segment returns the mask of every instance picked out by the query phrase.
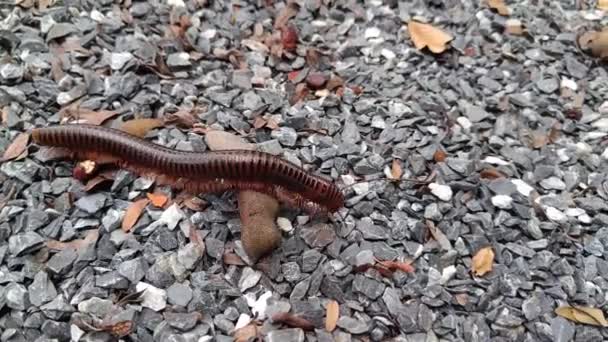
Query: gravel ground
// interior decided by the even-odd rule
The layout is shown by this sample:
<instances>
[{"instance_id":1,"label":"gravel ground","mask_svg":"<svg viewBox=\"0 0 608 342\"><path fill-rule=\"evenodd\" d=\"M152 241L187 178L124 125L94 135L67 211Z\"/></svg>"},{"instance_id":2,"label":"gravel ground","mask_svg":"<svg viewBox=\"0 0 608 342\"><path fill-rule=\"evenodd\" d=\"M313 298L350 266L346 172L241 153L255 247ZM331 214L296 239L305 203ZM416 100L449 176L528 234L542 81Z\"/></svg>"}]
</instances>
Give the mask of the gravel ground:
<instances>
[{"instance_id":1,"label":"gravel ground","mask_svg":"<svg viewBox=\"0 0 608 342\"><path fill-rule=\"evenodd\" d=\"M283 208L279 225L284 228L281 248L255 265L241 263L240 230L234 195L203 196L209 207L202 211L171 206L162 210L149 205L131 232L125 234L120 225L130 202L155 188L151 181L127 172L119 172L108 187L88 192L72 174L73 162L46 162L33 145L27 155L1 164L2 208L0 212L0 341L113 341L121 328L129 332L123 341L231 341L254 316L260 336L269 341L600 341L608 339L608 331L557 316L554 309L567 304L606 309L608 290L608 184L606 178L608 115L608 77L603 66L576 48L575 39L580 27L598 26L606 20L591 1L510 1L512 13L506 17L471 0L363 1L300 0L296 16L287 20L300 39L294 47L293 32L273 29L286 3L271 0L245 1L169 1L16 1L0 1L0 110L2 117L0 148L4 151L17 135L33 127L59 123L71 104L97 111L117 111L106 126L135 118L162 117L180 111L195 113L197 129L167 125L148 134L152 141L177 149L206 151L203 130L216 129L243 133L264 150L305 165L343 184L353 180L382 178L401 167L403 178L432 178L432 185L378 181L358 184L347 191L346 224L325 231L297 211ZM454 35L449 49L440 55L415 49L405 23L416 16ZM412 261L413 272L360 269L375 260ZM487 246L496 253L489 272L482 275L473 272L472 257ZM340 317L332 333L325 329L326 307L331 299L339 304ZM273 321L275 313L288 312L313 324L313 328ZM528 30L524 36L505 33L508 18L520 20ZM275 32L276 42L262 40L259 36Z\"/></svg>"}]
</instances>

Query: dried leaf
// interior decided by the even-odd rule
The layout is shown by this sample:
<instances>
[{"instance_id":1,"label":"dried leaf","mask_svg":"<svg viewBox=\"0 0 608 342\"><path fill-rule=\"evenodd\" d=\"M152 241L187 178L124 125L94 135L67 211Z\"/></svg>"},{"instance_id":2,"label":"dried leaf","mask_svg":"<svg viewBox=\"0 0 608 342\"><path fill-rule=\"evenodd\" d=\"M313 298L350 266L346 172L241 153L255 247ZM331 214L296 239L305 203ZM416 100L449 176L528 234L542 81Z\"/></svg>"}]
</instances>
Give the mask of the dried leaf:
<instances>
[{"instance_id":1,"label":"dried leaf","mask_svg":"<svg viewBox=\"0 0 608 342\"><path fill-rule=\"evenodd\" d=\"M391 179L396 180L400 180L402 176L403 172L401 165L401 164L398 159L393 159L391 169Z\"/></svg>"},{"instance_id":2,"label":"dried leaf","mask_svg":"<svg viewBox=\"0 0 608 342\"><path fill-rule=\"evenodd\" d=\"M4 152L1 163L9 160L22 158L27 155L27 147L29 142L30 134L26 132L24 132L17 135L17 136Z\"/></svg>"},{"instance_id":3,"label":"dried leaf","mask_svg":"<svg viewBox=\"0 0 608 342\"><path fill-rule=\"evenodd\" d=\"M272 321L274 322L286 324L288 326L296 328L300 328L304 330L314 330L315 326L311 322L306 319L287 312L282 312L276 314L272 316Z\"/></svg>"},{"instance_id":4,"label":"dried leaf","mask_svg":"<svg viewBox=\"0 0 608 342\"><path fill-rule=\"evenodd\" d=\"M598 32L594 31L587 32L580 36L578 39L579 46L584 50L589 50L593 56L598 57L603 59L608 57L608 28L604 28L603 30Z\"/></svg>"},{"instance_id":5,"label":"dried leaf","mask_svg":"<svg viewBox=\"0 0 608 342\"><path fill-rule=\"evenodd\" d=\"M55 240L49 240L45 243L48 249L60 251L66 249L74 249L78 250L82 249L86 247L90 244L96 241L99 235L99 231L96 229L90 229L86 234L84 238L82 239L73 240L68 242L63 242Z\"/></svg>"},{"instance_id":6,"label":"dried leaf","mask_svg":"<svg viewBox=\"0 0 608 342\"><path fill-rule=\"evenodd\" d=\"M339 317L339 304L334 300L330 300L327 306L326 310L326 314L325 327L326 331L331 332L336 328L338 319Z\"/></svg>"},{"instance_id":7,"label":"dried leaf","mask_svg":"<svg viewBox=\"0 0 608 342\"><path fill-rule=\"evenodd\" d=\"M130 204L125 213L122 223L122 229L126 232L130 231L136 223L141 215L143 211L150 201L148 198L142 198Z\"/></svg>"},{"instance_id":8,"label":"dried leaf","mask_svg":"<svg viewBox=\"0 0 608 342\"><path fill-rule=\"evenodd\" d=\"M113 324L107 325L103 327L103 330L117 337L124 337L128 335L131 331L133 326L133 321L127 320L128 321L123 321Z\"/></svg>"},{"instance_id":9,"label":"dried leaf","mask_svg":"<svg viewBox=\"0 0 608 342\"><path fill-rule=\"evenodd\" d=\"M306 62L309 67L314 69L318 69L320 62L320 55L318 51L317 50L313 48L308 48L306 54Z\"/></svg>"},{"instance_id":10,"label":"dried leaf","mask_svg":"<svg viewBox=\"0 0 608 342\"><path fill-rule=\"evenodd\" d=\"M379 261L378 264L390 270L394 271L396 270L400 270L404 272L409 273L415 272L415 270L411 264L403 262L386 260L384 261Z\"/></svg>"},{"instance_id":11,"label":"dried leaf","mask_svg":"<svg viewBox=\"0 0 608 342\"><path fill-rule=\"evenodd\" d=\"M597 8L600 10L604 11L608 11L608 0L598 0L597 4Z\"/></svg>"},{"instance_id":12,"label":"dried leaf","mask_svg":"<svg viewBox=\"0 0 608 342\"><path fill-rule=\"evenodd\" d=\"M15 5L17 5L25 9L27 9L32 8L35 4L35 0L16 0L15 3Z\"/></svg>"},{"instance_id":13,"label":"dried leaf","mask_svg":"<svg viewBox=\"0 0 608 342\"><path fill-rule=\"evenodd\" d=\"M475 276L482 276L491 271L493 267L493 263L495 254L492 247L484 247L477 252L474 256L472 260L472 270Z\"/></svg>"},{"instance_id":14,"label":"dried leaf","mask_svg":"<svg viewBox=\"0 0 608 342\"><path fill-rule=\"evenodd\" d=\"M548 135L548 142L550 143L554 143L559 139L561 130L561 124L557 121L555 121L553 125L551 127L550 131Z\"/></svg>"},{"instance_id":15,"label":"dried leaf","mask_svg":"<svg viewBox=\"0 0 608 342\"><path fill-rule=\"evenodd\" d=\"M295 91L291 99L290 100L290 105L294 105L304 98L309 94L309 90L306 85L305 83L301 83L297 85L296 86Z\"/></svg>"},{"instance_id":16,"label":"dried leaf","mask_svg":"<svg viewBox=\"0 0 608 342\"><path fill-rule=\"evenodd\" d=\"M344 85L344 81L341 77L337 76L332 76L327 82L325 86L327 90L333 91L338 88L343 86Z\"/></svg>"},{"instance_id":17,"label":"dried leaf","mask_svg":"<svg viewBox=\"0 0 608 342\"><path fill-rule=\"evenodd\" d=\"M447 157L447 153L444 151L440 149L437 149L435 152L433 157L436 162L444 162Z\"/></svg>"},{"instance_id":18,"label":"dried leaf","mask_svg":"<svg viewBox=\"0 0 608 342\"><path fill-rule=\"evenodd\" d=\"M505 24L505 32L512 35L516 35L518 36L523 35L524 31L524 27L520 20L518 19L508 19Z\"/></svg>"},{"instance_id":19,"label":"dried leaf","mask_svg":"<svg viewBox=\"0 0 608 342\"><path fill-rule=\"evenodd\" d=\"M487 3L489 7L495 10L501 15L506 16L510 15L510 10L508 6L507 7L503 0L488 0Z\"/></svg>"},{"instance_id":20,"label":"dried leaf","mask_svg":"<svg viewBox=\"0 0 608 342\"><path fill-rule=\"evenodd\" d=\"M293 51L297 48L298 40L298 33L296 29L291 25L289 25L282 29L281 30L281 41L283 50L288 51Z\"/></svg>"},{"instance_id":21,"label":"dried leaf","mask_svg":"<svg viewBox=\"0 0 608 342\"><path fill-rule=\"evenodd\" d=\"M464 293L458 293L460 294L456 294L455 297L456 301L459 305L464 306L467 304L468 304L469 300L468 294Z\"/></svg>"},{"instance_id":22,"label":"dried leaf","mask_svg":"<svg viewBox=\"0 0 608 342\"><path fill-rule=\"evenodd\" d=\"M441 53L445 51L447 47L447 43L453 39L453 36L440 29L428 24L415 21L408 21L408 28L412 40L416 48L420 50L426 47L433 53Z\"/></svg>"},{"instance_id":23,"label":"dried leaf","mask_svg":"<svg viewBox=\"0 0 608 342\"><path fill-rule=\"evenodd\" d=\"M168 197L164 194L160 193L146 193L147 197L150 201L152 205L158 208L162 208L167 202L168 201Z\"/></svg>"},{"instance_id":24,"label":"dried leaf","mask_svg":"<svg viewBox=\"0 0 608 342\"><path fill-rule=\"evenodd\" d=\"M602 310L596 308L577 306L563 306L556 308L555 313L558 315L575 322L580 323L597 326L601 326L605 327L608 326L608 323L605 318Z\"/></svg>"},{"instance_id":25,"label":"dried leaf","mask_svg":"<svg viewBox=\"0 0 608 342\"><path fill-rule=\"evenodd\" d=\"M235 265L239 266L246 265L246 263L235 253L225 253L223 256L223 263L226 265Z\"/></svg>"},{"instance_id":26,"label":"dried leaf","mask_svg":"<svg viewBox=\"0 0 608 342\"><path fill-rule=\"evenodd\" d=\"M106 177L102 175L98 175L87 182L84 188L85 192L89 192L96 189L99 186L105 183L108 183L113 182L113 179Z\"/></svg>"},{"instance_id":27,"label":"dried leaf","mask_svg":"<svg viewBox=\"0 0 608 342\"><path fill-rule=\"evenodd\" d=\"M254 119L253 125L255 129L260 129L264 127L267 123L267 120L260 116L259 116Z\"/></svg>"},{"instance_id":28,"label":"dried leaf","mask_svg":"<svg viewBox=\"0 0 608 342\"><path fill-rule=\"evenodd\" d=\"M194 211L203 211L207 206L207 202L197 197L190 197L183 200L183 205L188 208Z\"/></svg>"},{"instance_id":29,"label":"dried leaf","mask_svg":"<svg viewBox=\"0 0 608 342\"><path fill-rule=\"evenodd\" d=\"M246 342L250 341L257 336L258 336L258 328L256 324L251 323L235 331L233 337L235 342Z\"/></svg>"},{"instance_id":30,"label":"dried leaf","mask_svg":"<svg viewBox=\"0 0 608 342\"><path fill-rule=\"evenodd\" d=\"M99 111L95 111L88 109L81 108L77 108L75 113L70 113L71 117L78 120L83 120L90 124L95 125L102 125L105 121L118 115L118 112L114 111L104 110Z\"/></svg>"},{"instance_id":31,"label":"dried leaf","mask_svg":"<svg viewBox=\"0 0 608 342\"><path fill-rule=\"evenodd\" d=\"M548 140L547 136L543 133L542 132L534 131L532 134L532 146L536 149L540 148L546 145Z\"/></svg>"},{"instance_id":32,"label":"dried leaf","mask_svg":"<svg viewBox=\"0 0 608 342\"><path fill-rule=\"evenodd\" d=\"M162 127L163 125L163 120L159 119L151 118L143 118L141 119L135 119L124 122L120 128L123 131L142 138L151 130L155 128Z\"/></svg>"},{"instance_id":33,"label":"dried leaf","mask_svg":"<svg viewBox=\"0 0 608 342\"><path fill-rule=\"evenodd\" d=\"M494 168L488 168L486 169L485 169L480 172L480 178L485 179L492 179L505 178L505 174L504 176L501 172Z\"/></svg>"},{"instance_id":34,"label":"dried leaf","mask_svg":"<svg viewBox=\"0 0 608 342\"><path fill-rule=\"evenodd\" d=\"M296 16L299 10L299 5L295 2L291 1L285 6L277 16L275 20L274 27L276 29L278 29L283 28L292 17Z\"/></svg>"},{"instance_id":35,"label":"dried leaf","mask_svg":"<svg viewBox=\"0 0 608 342\"><path fill-rule=\"evenodd\" d=\"M199 121L195 115L190 111L184 110L180 110L174 113L168 114L163 118L165 124L175 124L182 127L187 128L191 128Z\"/></svg>"}]
</instances>

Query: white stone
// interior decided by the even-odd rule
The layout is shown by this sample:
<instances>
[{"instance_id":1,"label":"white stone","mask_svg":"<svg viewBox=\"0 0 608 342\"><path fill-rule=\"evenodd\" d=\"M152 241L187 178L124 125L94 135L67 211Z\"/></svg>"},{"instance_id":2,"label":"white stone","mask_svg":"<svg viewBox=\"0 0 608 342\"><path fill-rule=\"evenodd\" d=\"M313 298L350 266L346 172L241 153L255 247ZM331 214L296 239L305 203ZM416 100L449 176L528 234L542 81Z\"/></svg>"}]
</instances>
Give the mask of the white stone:
<instances>
[{"instance_id":1,"label":"white stone","mask_svg":"<svg viewBox=\"0 0 608 342\"><path fill-rule=\"evenodd\" d=\"M103 14L97 10L92 10L90 14L91 19L92 19L97 22L102 22L106 19L104 14Z\"/></svg>"},{"instance_id":2,"label":"white stone","mask_svg":"<svg viewBox=\"0 0 608 342\"><path fill-rule=\"evenodd\" d=\"M510 196L506 195L496 195L491 198L492 204L498 208L503 209L511 209L513 200Z\"/></svg>"},{"instance_id":3,"label":"white stone","mask_svg":"<svg viewBox=\"0 0 608 342\"><path fill-rule=\"evenodd\" d=\"M489 164L498 165L509 165L510 163L500 158L492 156L485 157L482 161Z\"/></svg>"},{"instance_id":4,"label":"white stone","mask_svg":"<svg viewBox=\"0 0 608 342\"><path fill-rule=\"evenodd\" d=\"M249 315L245 314L241 314L238 319L234 329L237 330L248 325L251 321L251 317Z\"/></svg>"},{"instance_id":5,"label":"white stone","mask_svg":"<svg viewBox=\"0 0 608 342\"><path fill-rule=\"evenodd\" d=\"M584 214L579 216L578 217L579 222L586 224L592 223L591 222L591 218L588 214Z\"/></svg>"},{"instance_id":6,"label":"white stone","mask_svg":"<svg viewBox=\"0 0 608 342\"><path fill-rule=\"evenodd\" d=\"M74 324L71 324L70 327L71 341L77 342L75 341L80 341L83 335L84 336L85 335L85 331L84 331Z\"/></svg>"},{"instance_id":7,"label":"white stone","mask_svg":"<svg viewBox=\"0 0 608 342\"><path fill-rule=\"evenodd\" d=\"M608 160L608 146L603 152L601 155L602 158Z\"/></svg>"},{"instance_id":8,"label":"white stone","mask_svg":"<svg viewBox=\"0 0 608 342\"><path fill-rule=\"evenodd\" d=\"M391 60L395 58L396 58L396 54L393 51L386 48L385 48L381 50L381 55L386 58L386 59Z\"/></svg>"},{"instance_id":9,"label":"white stone","mask_svg":"<svg viewBox=\"0 0 608 342\"><path fill-rule=\"evenodd\" d=\"M215 29L209 29L200 33L200 36L203 38L209 39L210 40L214 38L217 34L217 30Z\"/></svg>"},{"instance_id":10,"label":"white stone","mask_svg":"<svg viewBox=\"0 0 608 342\"><path fill-rule=\"evenodd\" d=\"M293 226L290 220L286 218L282 217L278 217L277 220L277 226L282 230L286 232L289 232L293 230Z\"/></svg>"},{"instance_id":11,"label":"white stone","mask_svg":"<svg viewBox=\"0 0 608 342\"><path fill-rule=\"evenodd\" d=\"M552 176L547 178L546 178L541 181L540 184L543 188L551 190L563 190L566 188L566 184L560 179L558 177Z\"/></svg>"},{"instance_id":12,"label":"white stone","mask_svg":"<svg viewBox=\"0 0 608 342\"><path fill-rule=\"evenodd\" d=\"M261 320L264 320L266 317L266 313L268 306L268 300L272 295L271 291L267 291L258 298L253 304L254 305L250 305L252 314L256 317Z\"/></svg>"},{"instance_id":13,"label":"white stone","mask_svg":"<svg viewBox=\"0 0 608 342\"><path fill-rule=\"evenodd\" d=\"M578 89L578 85L577 84L574 80L567 78L562 78L561 83L561 87L563 88L567 88L572 90L575 91Z\"/></svg>"},{"instance_id":14,"label":"white stone","mask_svg":"<svg viewBox=\"0 0 608 342\"><path fill-rule=\"evenodd\" d=\"M604 101L599 107L598 110L600 114L608 114L608 101Z\"/></svg>"},{"instance_id":15,"label":"white stone","mask_svg":"<svg viewBox=\"0 0 608 342\"><path fill-rule=\"evenodd\" d=\"M591 126L598 129L602 131L608 131L608 118L602 118L592 123Z\"/></svg>"},{"instance_id":16,"label":"white stone","mask_svg":"<svg viewBox=\"0 0 608 342\"><path fill-rule=\"evenodd\" d=\"M545 213L550 220L557 222L563 222L567 221L567 217L564 213L554 207L548 206L545 208Z\"/></svg>"},{"instance_id":17,"label":"white stone","mask_svg":"<svg viewBox=\"0 0 608 342\"><path fill-rule=\"evenodd\" d=\"M592 151L592 147L588 144L584 142L579 142L574 146L576 146L576 150L579 155L586 155L591 153Z\"/></svg>"},{"instance_id":18,"label":"white stone","mask_svg":"<svg viewBox=\"0 0 608 342\"><path fill-rule=\"evenodd\" d=\"M467 117L461 116L456 119L457 122L463 129L468 130L472 127L472 123L471 122Z\"/></svg>"},{"instance_id":19,"label":"white stone","mask_svg":"<svg viewBox=\"0 0 608 342\"><path fill-rule=\"evenodd\" d=\"M374 38L378 38L380 36L381 32L377 27L370 27L372 28L367 28L364 35L366 39Z\"/></svg>"},{"instance_id":20,"label":"white stone","mask_svg":"<svg viewBox=\"0 0 608 342\"><path fill-rule=\"evenodd\" d=\"M452 189L449 186L441 184L436 183L432 183L428 185L428 186L431 191L431 193L440 199L444 201L450 201L453 195Z\"/></svg>"},{"instance_id":21,"label":"white stone","mask_svg":"<svg viewBox=\"0 0 608 342\"><path fill-rule=\"evenodd\" d=\"M572 217L577 217L581 215L585 214L585 210L581 208L568 208L565 212L566 215Z\"/></svg>"},{"instance_id":22,"label":"white stone","mask_svg":"<svg viewBox=\"0 0 608 342\"><path fill-rule=\"evenodd\" d=\"M353 189L357 195L361 195L366 193L369 192L369 187L370 189L369 182L361 182L363 183L358 183L352 186Z\"/></svg>"},{"instance_id":23,"label":"white stone","mask_svg":"<svg viewBox=\"0 0 608 342\"><path fill-rule=\"evenodd\" d=\"M133 57L133 55L129 52L124 52L120 53L112 53L111 58L111 68L114 70L119 70L123 68L125 64L127 64Z\"/></svg>"},{"instance_id":24,"label":"white stone","mask_svg":"<svg viewBox=\"0 0 608 342\"><path fill-rule=\"evenodd\" d=\"M170 6L183 7L185 7L185 4L183 0L167 0L167 4Z\"/></svg>"},{"instance_id":25,"label":"white stone","mask_svg":"<svg viewBox=\"0 0 608 342\"><path fill-rule=\"evenodd\" d=\"M167 303L167 294L165 290L156 287L150 284L143 282L139 282L136 286L136 292L144 291L141 298L143 299L140 305L144 307L147 307L157 312L164 309Z\"/></svg>"},{"instance_id":26,"label":"white stone","mask_svg":"<svg viewBox=\"0 0 608 342\"><path fill-rule=\"evenodd\" d=\"M457 271L455 266L454 265L450 265L450 266L444 268L442 274L440 281L440 284L443 285L450 281L456 273Z\"/></svg>"},{"instance_id":27,"label":"white stone","mask_svg":"<svg viewBox=\"0 0 608 342\"><path fill-rule=\"evenodd\" d=\"M530 193L535 189L532 187L522 180L518 179L512 179L511 182L515 185L518 192L524 196L529 197Z\"/></svg>"}]
</instances>

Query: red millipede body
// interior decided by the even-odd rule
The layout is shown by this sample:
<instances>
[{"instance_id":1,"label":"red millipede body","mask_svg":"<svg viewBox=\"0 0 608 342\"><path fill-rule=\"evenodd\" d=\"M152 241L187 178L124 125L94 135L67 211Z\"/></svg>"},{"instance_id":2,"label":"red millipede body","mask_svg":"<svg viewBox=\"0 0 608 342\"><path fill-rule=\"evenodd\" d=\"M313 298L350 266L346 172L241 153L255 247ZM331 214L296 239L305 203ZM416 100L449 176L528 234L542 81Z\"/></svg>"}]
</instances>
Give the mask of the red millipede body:
<instances>
[{"instance_id":1,"label":"red millipede body","mask_svg":"<svg viewBox=\"0 0 608 342\"><path fill-rule=\"evenodd\" d=\"M31 135L35 144L65 148L73 152L75 158L98 160L109 160L122 167L140 173L146 173L161 176L174 186L192 192L220 192L230 190L252 190L268 194L293 207L301 208L312 214L335 212L344 205L344 198L340 189L329 180L313 174L294 164L271 154L257 151L235 150L200 152L183 151L171 149L116 129L86 124L71 124L32 129Z\"/></svg>"}]
</instances>

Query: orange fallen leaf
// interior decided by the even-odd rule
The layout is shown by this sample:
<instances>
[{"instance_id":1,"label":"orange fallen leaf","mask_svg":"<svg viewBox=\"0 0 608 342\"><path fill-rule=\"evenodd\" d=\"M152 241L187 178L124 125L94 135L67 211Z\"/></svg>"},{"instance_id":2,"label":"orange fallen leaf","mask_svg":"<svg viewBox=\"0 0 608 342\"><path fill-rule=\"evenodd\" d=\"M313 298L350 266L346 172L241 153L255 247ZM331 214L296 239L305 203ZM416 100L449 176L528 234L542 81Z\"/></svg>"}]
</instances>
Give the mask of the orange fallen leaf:
<instances>
[{"instance_id":1,"label":"orange fallen leaf","mask_svg":"<svg viewBox=\"0 0 608 342\"><path fill-rule=\"evenodd\" d=\"M505 24L505 29L506 33L513 35L519 35L517 36L523 35L524 31L524 26L519 19L508 19Z\"/></svg>"},{"instance_id":2,"label":"orange fallen leaf","mask_svg":"<svg viewBox=\"0 0 608 342\"><path fill-rule=\"evenodd\" d=\"M133 327L133 321L128 320L126 321L122 321L117 323L104 326L102 330L108 332L113 335L117 337L124 337L128 335L131 331Z\"/></svg>"},{"instance_id":3,"label":"orange fallen leaf","mask_svg":"<svg viewBox=\"0 0 608 342\"><path fill-rule=\"evenodd\" d=\"M148 199L149 199L153 206L160 208L161 208L167 203L168 199L168 198L165 194L159 193L147 193L146 195Z\"/></svg>"},{"instance_id":4,"label":"orange fallen leaf","mask_svg":"<svg viewBox=\"0 0 608 342\"><path fill-rule=\"evenodd\" d=\"M505 178L505 174L504 176L501 172L494 168L488 168L486 169L485 169L480 172L480 178L485 179L492 179Z\"/></svg>"},{"instance_id":5,"label":"orange fallen leaf","mask_svg":"<svg viewBox=\"0 0 608 342\"><path fill-rule=\"evenodd\" d=\"M415 271L415 270L411 264L404 262L386 260L384 261L379 261L378 264L393 271L396 270L400 270L407 273L411 273Z\"/></svg>"},{"instance_id":6,"label":"orange fallen leaf","mask_svg":"<svg viewBox=\"0 0 608 342\"><path fill-rule=\"evenodd\" d=\"M124 217L122 223L122 227L123 231L128 232L134 226L141 215L143 211L150 201L148 198L143 198L131 203L127 209Z\"/></svg>"},{"instance_id":7,"label":"orange fallen leaf","mask_svg":"<svg viewBox=\"0 0 608 342\"><path fill-rule=\"evenodd\" d=\"M135 119L124 122L120 128L123 131L142 138L151 130L155 128L162 127L164 123L162 119L146 118L140 119Z\"/></svg>"},{"instance_id":8,"label":"orange fallen leaf","mask_svg":"<svg viewBox=\"0 0 608 342\"><path fill-rule=\"evenodd\" d=\"M447 153L444 151L440 149L437 149L434 154L434 160L437 162L444 162L447 157Z\"/></svg>"},{"instance_id":9,"label":"orange fallen leaf","mask_svg":"<svg viewBox=\"0 0 608 342\"><path fill-rule=\"evenodd\" d=\"M325 327L326 331L331 332L336 328L338 319L339 317L339 305L335 300L331 300L328 304L326 310L326 314Z\"/></svg>"},{"instance_id":10,"label":"orange fallen leaf","mask_svg":"<svg viewBox=\"0 0 608 342\"><path fill-rule=\"evenodd\" d=\"M492 271L494 258L495 255L492 247L484 247L477 252L472 259L472 270L475 276L482 276L491 271Z\"/></svg>"},{"instance_id":11,"label":"orange fallen leaf","mask_svg":"<svg viewBox=\"0 0 608 342\"><path fill-rule=\"evenodd\" d=\"M254 338L258 336L258 327L253 323L251 323L241 328L237 329L234 333L233 337L235 341L236 342L245 342L250 341Z\"/></svg>"},{"instance_id":12,"label":"orange fallen leaf","mask_svg":"<svg viewBox=\"0 0 608 342\"><path fill-rule=\"evenodd\" d=\"M29 142L30 134L25 132L19 134L7 148L3 155L2 162L3 162L17 158L21 158L27 156L27 146Z\"/></svg>"},{"instance_id":13,"label":"orange fallen leaf","mask_svg":"<svg viewBox=\"0 0 608 342\"><path fill-rule=\"evenodd\" d=\"M604 11L608 11L608 0L598 0L597 4L597 8L600 10Z\"/></svg>"},{"instance_id":14,"label":"orange fallen leaf","mask_svg":"<svg viewBox=\"0 0 608 342\"><path fill-rule=\"evenodd\" d=\"M509 8L504 2L504 0L488 0L487 3L490 8L496 10L500 15L504 16L508 16L511 12Z\"/></svg>"},{"instance_id":15,"label":"orange fallen leaf","mask_svg":"<svg viewBox=\"0 0 608 342\"><path fill-rule=\"evenodd\" d=\"M444 31L429 24L418 22L413 20L408 22L408 29L410 33L411 39L415 45L416 49L420 50L426 47L433 53L443 53L447 48L447 43L453 39L453 36Z\"/></svg>"},{"instance_id":16,"label":"orange fallen leaf","mask_svg":"<svg viewBox=\"0 0 608 342\"><path fill-rule=\"evenodd\" d=\"M393 159L391 169L391 179L396 180L397 180L401 179L403 172L400 162L396 159Z\"/></svg>"}]
</instances>

